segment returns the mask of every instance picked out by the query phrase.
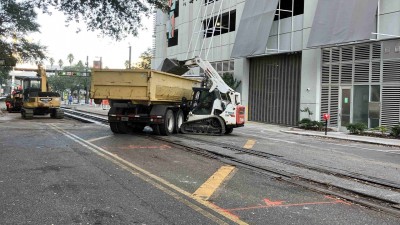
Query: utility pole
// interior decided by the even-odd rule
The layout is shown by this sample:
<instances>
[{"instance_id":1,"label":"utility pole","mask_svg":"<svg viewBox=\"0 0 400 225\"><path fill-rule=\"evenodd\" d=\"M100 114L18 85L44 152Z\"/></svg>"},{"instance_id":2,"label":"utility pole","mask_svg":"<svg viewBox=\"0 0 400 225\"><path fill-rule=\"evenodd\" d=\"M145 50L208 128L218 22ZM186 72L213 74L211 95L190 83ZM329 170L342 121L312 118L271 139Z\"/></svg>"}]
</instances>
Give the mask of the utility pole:
<instances>
[{"instance_id":1,"label":"utility pole","mask_svg":"<svg viewBox=\"0 0 400 225\"><path fill-rule=\"evenodd\" d=\"M129 69L131 69L131 46L129 46Z\"/></svg>"},{"instance_id":2,"label":"utility pole","mask_svg":"<svg viewBox=\"0 0 400 225\"><path fill-rule=\"evenodd\" d=\"M88 82L88 78L86 78L85 85L86 83L86 88L85 86L86 91L85 102L87 105L89 102L89 91ZM86 71L85 76L89 76L88 73L88 66L89 62L89 58L87 55L86 60L86 69L85 69Z\"/></svg>"}]
</instances>

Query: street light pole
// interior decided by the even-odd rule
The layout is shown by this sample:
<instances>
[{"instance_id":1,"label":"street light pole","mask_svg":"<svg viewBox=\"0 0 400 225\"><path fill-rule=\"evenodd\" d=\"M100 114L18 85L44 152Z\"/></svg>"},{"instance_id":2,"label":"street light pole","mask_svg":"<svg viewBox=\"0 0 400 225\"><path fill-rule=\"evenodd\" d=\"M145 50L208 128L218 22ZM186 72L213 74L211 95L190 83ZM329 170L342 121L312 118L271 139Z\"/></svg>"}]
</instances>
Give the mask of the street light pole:
<instances>
[{"instance_id":1,"label":"street light pole","mask_svg":"<svg viewBox=\"0 0 400 225\"><path fill-rule=\"evenodd\" d=\"M129 46L129 69L131 69L131 46Z\"/></svg>"},{"instance_id":2,"label":"street light pole","mask_svg":"<svg viewBox=\"0 0 400 225\"><path fill-rule=\"evenodd\" d=\"M85 85L85 90L86 88L85 92L86 90L85 103L88 104L89 102L89 93L88 80L87 82L88 78L86 77L90 76L88 74L88 66L89 62L89 58L87 55L86 62L86 67L85 71L86 69L85 73L86 71L85 76L86 76L85 80L86 78Z\"/></svg>"}]
</instances>

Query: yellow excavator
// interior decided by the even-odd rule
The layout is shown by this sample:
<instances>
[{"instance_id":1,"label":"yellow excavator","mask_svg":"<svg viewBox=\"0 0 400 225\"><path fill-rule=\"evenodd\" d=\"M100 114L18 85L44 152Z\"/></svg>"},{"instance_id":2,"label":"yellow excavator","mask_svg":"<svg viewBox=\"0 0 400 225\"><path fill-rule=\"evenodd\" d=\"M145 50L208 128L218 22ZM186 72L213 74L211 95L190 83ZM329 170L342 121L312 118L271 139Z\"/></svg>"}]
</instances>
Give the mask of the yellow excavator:
<instances>
[{"instance_id":1,"label":"yellow excavator","mask_svg":"<svg viewBox=\"0 0 400 225\"><path fill-rule=\"evenodd\" d=\"M37 77L29 77L23 79L23 102L21 110L21 115L23 119L32 119L34 115L45 115L50 114L51 118L60 119L64 118L64 113L60 107L61 105L61 99L59 94L55 92L50 92L48 86L46 72L41 64L38 67Z\"/></svg>"}]
</instances>

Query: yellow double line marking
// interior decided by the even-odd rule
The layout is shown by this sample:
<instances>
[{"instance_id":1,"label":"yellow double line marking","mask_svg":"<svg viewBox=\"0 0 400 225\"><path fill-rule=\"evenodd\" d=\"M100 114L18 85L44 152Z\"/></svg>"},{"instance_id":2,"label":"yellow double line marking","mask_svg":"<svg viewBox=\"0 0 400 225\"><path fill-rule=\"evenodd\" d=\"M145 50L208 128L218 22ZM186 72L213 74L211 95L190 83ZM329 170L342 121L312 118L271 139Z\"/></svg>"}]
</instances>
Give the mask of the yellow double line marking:
<instances>
[{"instance_id":1,"label":"yellow double line marking","mask_svg":"<svg viewBox=\"0 0 400 225\"><path fill-rule=\"evenodd\" d=\"M252 149L254 145L256 142L256 141L251 139L247 141L243 148L248 149Z\"/></svg>"},{"instance_id":2,"label":"yellow double line marking","mask_svg":"<svg viewBox=\"0 0 400 225\"><path fill-rule=\"evenodd\" d=\"M201 198L204 200L208 200L212 195L226 179L234 170L236 168L233 166L222 166L219 170L210 177L204 184L199 187L193 195Z\"/></svg>"},{"instance_id":3,"label":"yellow double line marking","mask_svg":"<svg viewBox=\"0 0 400 225\"><path fill-rule=\"evenodd\" d=\"M62 134L68 138L81 145L91 151L104 158L111 161L122 168L130 172L134 175L151 184L162 191L167 194L208 218L218 224L227 224L226 222L217 217L189 201L181 196L182 195L195 201L219 214L232 221L238 224L248 224L236 217L228 213L222 209L215 205L207 201L180 188L157 176L125 160L115 154L111 153L106 150L87 141L71 133L60 128L55 125L50 125L53 129Z\"/></svg>"}]
</instances>

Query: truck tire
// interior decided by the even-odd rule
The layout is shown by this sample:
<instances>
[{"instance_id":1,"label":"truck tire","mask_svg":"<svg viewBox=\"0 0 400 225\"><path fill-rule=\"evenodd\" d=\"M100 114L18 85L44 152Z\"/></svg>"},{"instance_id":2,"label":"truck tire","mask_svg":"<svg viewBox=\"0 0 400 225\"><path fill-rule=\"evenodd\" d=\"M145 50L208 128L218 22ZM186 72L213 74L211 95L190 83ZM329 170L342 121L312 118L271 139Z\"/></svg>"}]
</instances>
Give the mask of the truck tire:
<instances>
[{"instance_id":1,"label":"truck tire","mask_svg":"<svg viewBox=\"0 0 400 225\"><path fill-rule=\"evenodd\" d=\"M130 130L128 124L125 122L118 122L117 124L117 128L120 134L125 134L129 133Z\"/></svg>"},{"instance_id":2,"label":"truck tire","mask_svg":"<svg viewBox=\"0 0 400 225\"><path fill-rule=\"evenodd\" d=\"M175 128L174 133L181 133L180 129L182 124L183 124L184 120L184 115L182 110L178 110L176 114L175 124Z\"/></svg>"},{"instance_id":3,"label":"truck tire","mask_svg":"<svg viewBox=\"0 0 400 225\"><path fill-rule=\"evenodd\" d=\"M158 126L160 125L151 125L152 131L153 129L153 134L158 135L160 135L160 128L159 127L163 125Z\"/></svg>"},{"instance_id":4,"label":"truck tire","mask_svg":"<svg viewBox=\"0 0 400 225\"><path fill-rule=\"evenodd\" d=\"M160 134L166 136L167 136L173 133L175 129L176 125L175 118L173 111L170 109L168 109L165 114L164 119L164 123L159 125Z\"/></svg>"},{"instance_id":5,"label":"truck tire","mask_svg":"<svg viewBox=\"0 0 400 225\"><path fill-rule=\"evenodd\" d=\"M109 123L111 131L116 134L117 134L121 133L119 132L117 124L119 123L116 122L111 122Z\"/></svg>"}]
</instances>

